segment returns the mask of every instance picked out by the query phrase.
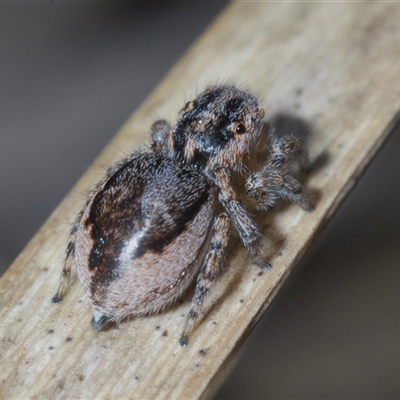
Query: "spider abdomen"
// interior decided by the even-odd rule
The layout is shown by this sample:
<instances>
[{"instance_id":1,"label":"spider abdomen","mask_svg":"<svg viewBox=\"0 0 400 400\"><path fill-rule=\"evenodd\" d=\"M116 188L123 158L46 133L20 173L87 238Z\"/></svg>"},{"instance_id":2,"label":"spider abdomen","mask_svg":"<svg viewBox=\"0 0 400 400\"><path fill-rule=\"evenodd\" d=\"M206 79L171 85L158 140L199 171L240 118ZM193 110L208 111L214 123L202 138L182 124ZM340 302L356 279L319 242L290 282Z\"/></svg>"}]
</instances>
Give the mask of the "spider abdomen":
<instances>
[{"instance_id":1,"label":"spider abdomen","mask_svg":"<svg viewBox=\"0 0 400 400\"><path fill-rule=\"evenodd\" d=\"M181 296L197 274L208 248L215 207L215 196L204 176L200 173L184 166L173 160L161 157L156 151L147 151L139 150L130 161L104 180L96 189L95 195L89 198L77 228L75 254L78 275L91 300L95 315L117 320L129 315L148 313L158 311Z\"/></svg>"}]
</instances>

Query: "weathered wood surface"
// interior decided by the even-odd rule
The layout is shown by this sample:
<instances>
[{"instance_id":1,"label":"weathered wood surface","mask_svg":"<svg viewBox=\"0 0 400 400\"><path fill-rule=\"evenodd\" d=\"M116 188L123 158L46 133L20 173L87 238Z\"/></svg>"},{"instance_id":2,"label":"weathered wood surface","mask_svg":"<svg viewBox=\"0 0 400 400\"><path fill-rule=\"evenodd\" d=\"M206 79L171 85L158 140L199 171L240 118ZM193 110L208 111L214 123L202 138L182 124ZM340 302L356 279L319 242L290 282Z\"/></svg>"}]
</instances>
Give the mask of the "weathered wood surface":
<instances>
[{"instance_id":1,"label":"weathered wood surface","mask_svg":"<svg viewBox=\"0 0 400 400\"><path fill-rule=\"evenodd\" d=\"M128 122L60 205L3 277L0 284L1 311L0 398L55 398L184 399L208 397L227 374L233 356L310 243L355 182L398 118L400 102L400 6L395 3L247 3L233 3L190 50ZM50 300L57 286L68 227L84 200L78 193L85 192L103 175L103 167L121 158L120 148L127 153L145 141L151 121L162 116L174 120L176 112L194 92L193 88L202 89L207 83L228 80L244 84L262 97L268 116L279 114L295 116L312 127L310 147L312 161L326 159L308 178L307 185L322 192L316 211L308 215L294 205L275 210L259 222L268 237L269 257L274 266L272 271L261 276L240 246L232 246L224 274L213 289L206 304L206 311L187 348L180 348L177 342L189 304L188 299L161 314L136 319L103 333L90 329L91 310L79 285L74 284L63 303L54 306Z\"/></svg>"}]
</instances>

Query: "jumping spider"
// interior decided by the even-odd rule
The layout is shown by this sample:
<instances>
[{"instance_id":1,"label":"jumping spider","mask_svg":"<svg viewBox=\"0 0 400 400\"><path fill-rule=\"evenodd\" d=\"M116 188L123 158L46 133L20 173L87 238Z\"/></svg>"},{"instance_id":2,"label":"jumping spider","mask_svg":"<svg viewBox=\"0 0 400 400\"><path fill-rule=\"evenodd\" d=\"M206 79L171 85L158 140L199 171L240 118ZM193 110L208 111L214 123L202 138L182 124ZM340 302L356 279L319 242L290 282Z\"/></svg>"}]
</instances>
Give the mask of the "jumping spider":
<instances>
[{"instance_id":1,"label":"jumping spider","mask_svg":"<svg viewBox=\"0 0 400 400\"><path fill-rule=\"evenodd\" d=\"M262 235L256 223L250 218L245 203L264 211L270 209L279 197L299 204L305 211L312 208L310 197L297 180L290 175L288 169L291 161L296 160L304 167L307 159L305 150L297 137L289 136L278 139L264 129L261 121L265 113L254 96L231 85L210 86L193 100L188 102L180 112L176 123L171 128L166 121L158 121L152 125L150 144L143 147L109 169L106 176L91 190L85 205L73 224L62 270L60 286L52 301L56 303L62 300L66 293L71 274L75 270L92 304L94 314L92 324L94 329L101 330L111 321L119 322L126 317L157 312L179 299L192 282L196 280L194 296L179 343L183 346L187 345L189 336L201 311L204 300L224 264L224 250L227 245L231 221L253 261L262 268L270 269L270 264L260 254L259 246ZM260 166L256 159L264 141L267 155L266 161Z\"/></svg>"}]
</instances>

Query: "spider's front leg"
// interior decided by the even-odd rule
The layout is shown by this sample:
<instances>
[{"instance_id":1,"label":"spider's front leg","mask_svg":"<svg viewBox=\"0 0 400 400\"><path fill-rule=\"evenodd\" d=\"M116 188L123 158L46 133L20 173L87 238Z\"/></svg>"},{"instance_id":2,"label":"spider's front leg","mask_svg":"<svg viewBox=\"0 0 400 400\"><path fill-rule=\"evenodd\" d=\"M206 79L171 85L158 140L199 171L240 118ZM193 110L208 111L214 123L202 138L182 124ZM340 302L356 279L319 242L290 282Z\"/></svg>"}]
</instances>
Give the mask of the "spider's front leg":
<instances>
[{"instance_id":1,"label":"spider's front leg","mask_svg":"<svg viewBox=\"0 0 400 400\"><path fill-rule=\"evenodd\" d=\"M232 179L229 171L224 168L218 168L212 172L212 176L215 183L219 189L219 199L231 218L243 244L246 248L255 263L263 269L268 269L272 267L262 256L260 252L260 242L263 236L255 222L250 217L248 213L239 200L239 197L233 186Z\"/></svg>"},{"instance_id":2,"label":"spider's front leg","mask_svg":"<svg viewBox=\"0 0 400 400\"><path fill-rule=\"evenodd\" d=\"M165 143L168 134L169 134L170 130L170 126L168 122L164 120L156 120L152 125L150 131L150 139L153 146L161 148Z\"/></svg>"},{"instance_id":3,"label":"spider's front leg","mask_svg":"<svg viewBox=\"0 0 400 400\"><path fill-rule=\"evenodd\" d=\"M287 171L290 165L293 161L297 162L302 169L305 169L308 165L308 153L306 148L301 140L297 137L293 135L284 136L280 139L274 139L273 135L270 136L273 142L269 149L270 155L270 160L269 164L273 167L286 171Z\"/></svg>"},{"instance_id":4,"label":"spider's front leg","mask_svg":"<svg viewBox=\"0 0 400 400\"><path fill-rule=\"evenodd\" d=\"M246 194L255 201L258 208L265 210L271 209L279 198L299 204L305 210L310 212L313 208L313 204L310 195L303 187L289 172L290 166L296 161L302 169L306 168L308 161L308 154L301 140L294 136L290 135L282 138L274 140L269 149L269 158L267 164L263 166L260 170L254 172L248 176L245 183Z\"/></svg>"},{"instance_id":5,"label":"spider's front leg","mask_svg":"<svg viewBox=\"0 0 400 400\"><path fill-rule=\"evenodd\" d=\"M313 211L313 203L309 194L298 181L289 174L278 169L272 168L268 165L267 166L249 176L246 181L245 186L246 192L250 197L256 201L258 208L265 210L269 210L275 205L276 201L280 198L299 204L305 211Z\"/></svg>"}]
</instances>

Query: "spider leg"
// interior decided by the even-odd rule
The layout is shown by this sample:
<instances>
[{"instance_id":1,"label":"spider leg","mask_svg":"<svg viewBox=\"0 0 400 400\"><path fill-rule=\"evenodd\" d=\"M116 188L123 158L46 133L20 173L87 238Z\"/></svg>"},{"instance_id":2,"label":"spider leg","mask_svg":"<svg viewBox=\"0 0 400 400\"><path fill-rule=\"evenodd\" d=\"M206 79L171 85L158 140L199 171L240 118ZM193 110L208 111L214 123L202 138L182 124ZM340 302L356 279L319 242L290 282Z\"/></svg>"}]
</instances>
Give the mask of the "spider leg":
<instances>
[{"instance_id":1,"label":"spider leg","mask_svg":"<svg viewBox=\"0 0 400 400\"><path fill-rule=\"evenodd\" d=\"M220 168L212 172L214 175L214 180L220 189L219 198L220 201L227 211L233 222L243 244L255 263L263 269L270 269L271 265L263 258L260 252L260 242L263 236L255 222L250 217L247 211L239 200L239 196L233 187L230 173L224 168Z\"/></svg>"},{"instance_id":2,"label":"spider leg","mask_svg":"<svg viewBox=\"0 0 400 400\"><path fill-rule=\"evenodd\" d=\"M313 208L313 203L309 194L297 180L290 175L281 170L272 168L267 166L262 169L250 175L247 179L245 185L246 193L255 200L259 208L267 210L272 208L279 197L298 204L305 210L310 212Z\"/></svg>"},{"instance_id":3,"label":"spider leg","mask_svg":"<svg viewBox=\"0 0 400 400\"><path fill-rule=\"evenodd\" d=\"M308 162L308 153L306 149L301 140L297 137L293 135L289 135L279 139L275 139L273 143L269 148L270 156L270 162L269 164L273 167L281 169L286 171L291 163L292 161L298 162L299 166L303 169L307 168Z\"/></svg>"},{"instance_id":4,"label":"spider leg","mask_svg":"<svg viewBox=\"0 0 400 400\"><path fill-rule=\"evenodd\" d=\"M62 269L59 286L57 291L52 300L53 303L57 303L62 301L66 294L69 288L71 277L73 271L75 251L76 234L83 214L82 210L77 216L72 226L66 252L65 258L63 262Z\"/></svg>"},{"instance_id":5,"label":"spider leg","mask_svg":"<svg viewBox=\"0 0 400 400\"><path fill-rule=\"evenodd\" d=\"M156 120L152 125L150 131L150 139L152 143L153 147L160 148L162 148L165 142L167 136L170 130L170 126L168 122L164 120Z\"/></svg>"},{"instance_id":6,"label":"spider leg","mask_svg":"<svg viewBox=\"0 0 400 400\"><path fill-rule=\"evenodd\" d=\"M65 296L68 290L70 283L73 264L75 245L75 238L71 237L67 247L65 259L64 260L58 289L56 293L52 298L52 302L55 303L61 302Z\"/></svg>"},{"instance_id":7,"label":"spider leg","mask_svg":"<svg viewBox=\"0 0 400 400\"><path fill-rule=\"evenodd\" d=\"M211 238L208 252L205 257L203 265L197 279L195 291L191 304L190 310L186 319L182 335L179 340L180 346L186 346L188 343L188 338L189 334L194 328L196 321L202 310L205 297L217 278L223 267L224 263L224 250L228 242L229 233L229 228L230 224L228 215L225 213L220 213L215 219L213 229L213 234Z\"/></svg>"}]
</instances>

